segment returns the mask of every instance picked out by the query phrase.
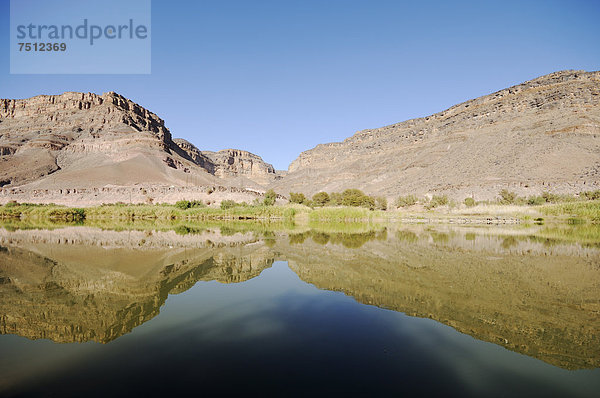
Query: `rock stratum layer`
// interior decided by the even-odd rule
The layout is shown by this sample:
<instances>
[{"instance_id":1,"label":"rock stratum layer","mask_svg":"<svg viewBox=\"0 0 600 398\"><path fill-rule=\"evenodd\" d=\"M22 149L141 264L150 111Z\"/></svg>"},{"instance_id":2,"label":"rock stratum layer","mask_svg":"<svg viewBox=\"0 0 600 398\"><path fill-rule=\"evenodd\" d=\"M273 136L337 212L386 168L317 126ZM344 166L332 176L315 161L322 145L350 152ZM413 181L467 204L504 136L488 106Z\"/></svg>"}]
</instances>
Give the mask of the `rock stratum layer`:
<instances>
[{"instance_id":1,"label":"rock stratum layer","mask_svg":"<svg viewBox=\"0 0 600 398\"><path fill-rule=\"evenodd\" d=\"M86 193L88 198L78 198L84 202L110 202L115 187L179 187L190 187L194 193L199 187L214 187L210 191L227 191L216 187L235 187L238 194L248 187L253 193L263 187L258 183L266 184L275 179L277 175L272 165L266 164L261 158L246 151L233 150L203 153L185 140L173 140L163 120L153 113L114 92L101 95L78 93L69 93L48 96L44 95L22 100L0 100L0 184L4 189L4 199L9 200L5 193L11 193L21 199L29 197L53 201L57 189L59 197L72 190ZM134 195L133 201L145 201L148 197Z\"/></svg>"},{"instance_id":2,"label":"rock stratum layer","mask_svg":"<svg viewBox=\"0 0 600 398\"><path fill-rule=\"evenodd\" d=\"M323 144L304 152L289 166L288 176L272 185L276 190L284 192L295 191L311 194L322 190L330 192L352 187L361 189L368 193L389 196L412 194L447 194L458 199L473 195L478 199L491 199L504 187L523 195L536 194L545 190L561 193L571 193L600 188L600 72L563 71L550 74L498 92L465 102L433 115L375 129L360 131L342 142Z\"/></svg>"}]
</instances>

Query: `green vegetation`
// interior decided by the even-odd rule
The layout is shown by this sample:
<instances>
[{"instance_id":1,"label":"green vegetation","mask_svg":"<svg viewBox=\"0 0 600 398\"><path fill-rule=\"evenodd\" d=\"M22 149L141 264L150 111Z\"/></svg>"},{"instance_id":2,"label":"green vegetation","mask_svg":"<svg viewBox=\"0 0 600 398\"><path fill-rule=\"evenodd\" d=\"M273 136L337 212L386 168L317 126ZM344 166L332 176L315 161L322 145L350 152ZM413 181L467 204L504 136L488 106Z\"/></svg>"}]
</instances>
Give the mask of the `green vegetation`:
<instances>
[{"instance_id":1,"label":"green vegetation","mask_svg":"<svg viewBox=\"0 0 600 398\"><path fill-rule=\"evenodd\" d=\"M398 208L403 207L407 207L412 206L418 203L418 199L416 196L412 195L408 195L406 196L402 196L398 197L395 203L396 207Z\"/></svg>"},{"instance_id":2,"label":"green vegetation","mask_svg":"<svg viewBox=\"0 0 600 398\"><path fill-rule=\"evenodd\" d=\"M471 197L468 197L464 199L464 204L468 207L472 207L476 205L476 204L475 200Z\"/></svg>"},{"instance_id":3,"label":"green vegetation","mask_svg":"<svg viewBox=\"0 0 600 398\"><path fill-rule=\"evenodd\" d=\"M388 203L386 198L381 196L375 198L375 204L377 209L380 210L384 211L387 210Z\"/></svg>"},{"instance_id":4,"label":"green vegetation","mask_svg":"<svg viewBox=\"0 0 600 398\"><path fill-rule=\"evenodd\" d=\"M291 203L304 204L307 202L307 199L303 193L298 193L290 192L289 195L290 195L290 199L289 200Z\"/></svg>"},{"instance_id":5,"label":"green vegetation","mask_svg":"<svg viewBox=\"0 0 600 398\"><path fill-rule=\"evenodd\" d=\"M201 201L196 200L192 201L184 200L180 200L182 201L178 201L175 203L175 207L185 210L185 209L194 208L199 208L206 207L206 205Z\"/></svg>"},{"instance_id":6,"label":"green vegetation","mask_svg":"<svg viewBox=\"0 0 600 398\"><path fill-rule=\"evenodd\" d=\"M386 213L382 211L373 211L364 208L350 207L325 207L323 208L319 208L312 210L309 214L309 220L313 222L318 221L325 221L329 222L333 221L338 222L345 222L381 220L387 219Z\"/></svg>"},{"instance_id":7,"label":"green vegetation","mask_svg":"<svg viewBox=\"0 0 600 398\"><path fill-rule=\"evenodd\" d=\"M181 205L129 205L119 204L91 207L83 209L52 205L17 204L13 203L7 206L0 206L0 218L9 219L44 219L66 221L97 220L105 219L118 220L230 220L257 219L293 219L297 210L291 207L277 206L251 206L240 204L230 207L226 204L222 209L188 205L180 201Z\"/></svg>"},{"instance_id":8,"label":"green vegetation","mask_svg":"<svg viewBox=\"0 0 600 398\"><path fill-rule=\"evenodd\" d=\"M445 195L434 195L431 199L431 200L426 203L425 206L426 209L432 209L441 206L447 205L449 204L449 200L447 196Z\"/></svg>"},{"instance_id":9,"label":"green vegetation","mask_svg":"<svg viewBox=\"0 0 600 398\"><path fill-rule=\"evenodd\" d=\"M0 207L0 218L9 219L18 219L22 218L37 219L46 219L54 221L58 221L75 222L84 220L86 216L84 209L78 208L72 208L54 205L42 205L27 203L19 204L15 202L10 202L5 205Z\"/></svg>"},{"instance_id":10,"label":"green vegetation","mask_svg":"<svg viewBox=\"0 0 600 398\"><path fill-rule=\"evenodd\" d=\"M331 200L329 194L326 192L319 192L315 194L314 194L312 198L313 205L317 207L321 207L325 206L330 203Z\"/></svg>"},{"instance_id":11,"label":"green vegetation","mask_svg":"<svg viewBox=\"0 0 600 398\"><path fill-rule=\"evenodd\" d=\"M276 201L277 195L273 189L269 189L269 190L265 192L263 202L264 206L272 206L274 205Z\"/></svg>"},{"instance_id":12,"label":"green vegetation","mask_svg":"<svg viewBox=\"0 0 600 398\"><path fill-rule=\"evenodd\" d=\"M574 217L589 220L595 223L600 222L600 200L592 200L590 201L586 201L572 202L548 205L541 207L540 211L547 215L562 217Z\"/></svg>"}]
</instances>

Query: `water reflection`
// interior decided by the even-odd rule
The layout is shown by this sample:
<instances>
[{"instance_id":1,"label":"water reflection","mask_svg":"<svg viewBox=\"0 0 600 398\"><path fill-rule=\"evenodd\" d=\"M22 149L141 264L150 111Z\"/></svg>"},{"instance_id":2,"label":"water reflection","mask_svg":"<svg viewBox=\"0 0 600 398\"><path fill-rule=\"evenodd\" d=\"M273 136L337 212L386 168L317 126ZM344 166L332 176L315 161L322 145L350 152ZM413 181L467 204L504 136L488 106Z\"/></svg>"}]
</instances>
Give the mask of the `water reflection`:
<instances>
[{"instance_id":1,"label":"water reflection","mask_svg":"<svg viewBox=\"0 0 600 398\"><path fill-rule=\"evenodd\" d=\"M230 224L226 225L181 225L161 230L126 228L116 231L84 226L45 230L14 227L0 232L0 333L64 343L93 341L107 344L157 316L168 296L185 292L200 281L234 283L253 280L276 261L285 261L300 280L324 290L342 292L360 302L422 318L431 318L477 339L492 343L566 369L600 368L600 255L596 228L587 226L577 229L540 227L515 229L411 226L371 227L350 232L324 226L288 231L286 224L272 228ZM239 329L249 333L271 325L255 320ZM262 289L277 290L275 284ZM292 307L296 304L291 300L285 304Z\"/></svg>"}]
</instances>

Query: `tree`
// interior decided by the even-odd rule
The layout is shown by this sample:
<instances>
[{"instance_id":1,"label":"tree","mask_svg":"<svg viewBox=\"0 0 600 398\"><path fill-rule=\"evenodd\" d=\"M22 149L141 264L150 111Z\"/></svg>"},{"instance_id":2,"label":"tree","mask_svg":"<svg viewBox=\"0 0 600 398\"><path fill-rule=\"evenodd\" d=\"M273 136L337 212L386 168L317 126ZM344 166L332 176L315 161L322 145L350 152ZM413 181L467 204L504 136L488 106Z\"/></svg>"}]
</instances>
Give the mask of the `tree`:
<instances>
[{"instance_id":1,"label":"tree","mask_svg":"<svg viewBox=\"0 0 600 398\"><path fill-rule=\"evenodd\" d=\"M475 201L472 197L468 197L464 199L464 203L467 207L471 207L475 206L476 202Z\"/></svg>"},{"instance_id":2,"label":"tree","mask_svg":"<svg viewBox=\"0 0 600 398\"><path fill-rule=\"evenodd\" d=\"M330 196L326 193L328 192L319 192L315 194L314 194L312 198L312 199L314 206L321 207L327 205L330 201Z\"/></svg>"},{"instance_id":3,"label":"tree","mask_svg":"<svg viewBox=\"0 0 600 398\"><path fill-rule=\"evenodd\" d=\"M274 205L277 197L277 195L273 189L269 189L269 190L265 192L264 197L263 204L266 206L270 206Z\"/></svg>"},{"instance_id":4,"label":"tree","mask_svg":"<svg viewBox=\"0 0 600 398\"><path fill-rule=\"evenodd\" d=\"M290 192L290 200L288 200L292 203L304 204L305 203L307 198L305 196L303 193L298 193Z\"/></svg>"},{"instance_id":5,"label":"tree","mask_svg":"<svg viewBox=\"0 0 600 398\"><path fill-rule=\"evenodd\" d=\"M514 192L511 192L506 189L502 189L499 193L500 199L500 203L503 204L512 204L514 203L517 196Z\"/></svg>"},{"instance_id":6,"label":"tree","mask_svg":"<svg viewBox=\"0 0 600 398\"><path fill-rule=\"evenodd\" d=\"M398 197L395 203L396 207L408 207L414 205L418 202L418 198L416 196L412 195L408 195L406 196L402 196Z\"/></svg>"},{"instance_id":7,"label":"tree","mask_svg":"<svg viewBox=\"0 0 600 398\"><path fill-rule=\"evenodd\" d=\"M355 189L347 189L342 192L342 205L347 206L362 206L365 194L361 190Z\"/></svg>"},{"instance_id":8,"label":"tree","mask_svg":"<svg viewBox=\"0 0 600 398\"><path fill-rule=\"evenodd\" d=\"M342 194L340 193L334 192L329 195L330 199L330 205L337 206L342 205Z\"/></svg>"}]
</instances>

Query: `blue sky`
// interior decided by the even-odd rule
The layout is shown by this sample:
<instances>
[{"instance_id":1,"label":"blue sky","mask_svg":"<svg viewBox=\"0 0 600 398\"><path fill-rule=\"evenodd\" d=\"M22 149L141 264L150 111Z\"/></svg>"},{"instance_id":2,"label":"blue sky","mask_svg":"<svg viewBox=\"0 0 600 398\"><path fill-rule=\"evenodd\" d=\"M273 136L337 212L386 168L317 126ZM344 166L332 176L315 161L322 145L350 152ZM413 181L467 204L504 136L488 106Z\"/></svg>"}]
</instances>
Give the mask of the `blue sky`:
<instances>
[{"instance_id":1,"label":"blue sky","mask_svg":"<svg viewBox=\"0 0 600 398\"><path fill-rule=\"evenodd\" d=\"M101 92L116 91L156 113L164 119L173 136L188 139L201 149L242 148L258 154L279 169L285 169L300 152L321 143L341 140L362 129L373 128L431 114L468 99L482 95L561 69L599 70L600 64L600 1L394 1L378 0L176 1L152 0L152 73L148 75L9 75L9 0L0 0L0 98L25 98L40 94L57 94L66 91ZM61 7L62 0L52 0L56 7Z\"/></svg>"}]
</instances>

